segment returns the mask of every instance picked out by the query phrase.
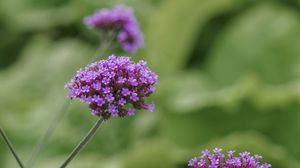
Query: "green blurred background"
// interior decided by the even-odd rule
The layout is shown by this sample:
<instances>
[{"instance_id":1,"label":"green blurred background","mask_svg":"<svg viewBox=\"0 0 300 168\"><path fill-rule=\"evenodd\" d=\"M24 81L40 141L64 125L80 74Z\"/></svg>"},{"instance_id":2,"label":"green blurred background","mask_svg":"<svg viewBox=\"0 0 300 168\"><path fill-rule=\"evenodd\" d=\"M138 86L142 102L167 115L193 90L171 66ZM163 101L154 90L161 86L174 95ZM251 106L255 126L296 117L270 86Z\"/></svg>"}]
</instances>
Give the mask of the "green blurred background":
<instances>
[{"instance_id":1,"label":"green blurred background","mask_svg":"<svg viewBox=\"0 0 300 168\"><path fill-rule=\"evenodd\" d=\"M142 0L109 0L0 0L0 122L13 142L23 161L27 160L34 145L45 130L56 112L61 108L67 93L63 87L78 68L85 66L97 51L99 37L97 33L86 28L82 23L82 18L99 8L110 7L120 3L133 7L144 33L145 47L133 56L135 60L145 59L153 70L159 74L160 83L154 97L157 107L154 113L140 112L134 117L122 119L112 119L104 124L96 136L72 163L69 167L76 168L141 168L184 168L191 157L199 155L202 149L216 147L241 151L247 150L264 156L263 161L272 163L274 168L300 168L300 0ZM40 156L35 167L49 168L58 167L96 120L85 105L75 100L72 104L46 148ZM18 167L1 139L0 144L0 167L7 168Z\"/></svg>"}]
</instances>

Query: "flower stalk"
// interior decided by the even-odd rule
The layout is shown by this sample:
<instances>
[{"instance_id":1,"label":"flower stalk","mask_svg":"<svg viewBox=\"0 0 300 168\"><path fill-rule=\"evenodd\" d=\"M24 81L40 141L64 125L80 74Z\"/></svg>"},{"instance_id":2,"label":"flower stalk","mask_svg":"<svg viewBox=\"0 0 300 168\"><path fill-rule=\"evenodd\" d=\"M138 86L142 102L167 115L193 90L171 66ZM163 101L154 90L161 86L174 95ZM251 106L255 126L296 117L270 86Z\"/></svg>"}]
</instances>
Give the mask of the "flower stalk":
<instances>
[{"instance_id":1,"label":"flower stalk","mask_svg":"<svg viewBox=\"0 0 300 168\"><path fill-rule=\"evenodd\" d=\"M97 121L87 134L74 149L69 156L60 167L60 168L64 168L68 166L68 165L77 155L83 148L88 142L96 133L97 130L103 122L104 120L103 118L99 118Z\"/></svg>"},{"instance_id":2,"label":"flower stalk","mask_svg":"<svg viewBox=\"0 0 300 168\"><path fill-rule=\"evenodd\" d=\"M24 168L24 166L16 151L13 146L11 142L7 136L5 132L2 128L1 126L0 129L0 133L6 144L13 155L18 164L20 168Z\"/></svg>"}]
</instances>

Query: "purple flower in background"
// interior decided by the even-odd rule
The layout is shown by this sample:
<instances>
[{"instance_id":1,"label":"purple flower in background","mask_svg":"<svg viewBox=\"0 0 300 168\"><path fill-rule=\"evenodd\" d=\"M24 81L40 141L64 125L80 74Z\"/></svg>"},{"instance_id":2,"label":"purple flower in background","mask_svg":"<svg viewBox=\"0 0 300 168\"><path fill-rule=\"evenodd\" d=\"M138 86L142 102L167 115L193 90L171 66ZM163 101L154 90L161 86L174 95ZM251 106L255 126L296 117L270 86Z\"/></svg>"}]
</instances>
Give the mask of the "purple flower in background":
<instances>
[{"instance_id":1,"label":"purple flower in background","mask_svg":"<svg viewBox=\"0 0 300 168\"><path fill-rule=\"evenodd\" d=\"M90 28L94 28L106 30L105 29L111 30L110 29L116 30L120 30L123 29L124 25L130 24L132 23L136 24L137 22L132 9L128 7L119 5L111 9L102 9L98 11L97 11L92 15L84 18L84 23Z\"/></svg>"},{"instance_id":2,"label":"purple flower in background","mask_svg":"<svg viewBox=\"0 0 300 168\"><path fill-rule=\"evenodd\" d=\"M84 22L87 27L102 30L106 32L107 31L113 30L117 35L117 40L123 49L128 52L133 53L139 48L143 45L143 39L142 34L140 31L139 25L133 13L133 9L123 6L118 6L111 9L103 9L96 12L92 15L85 18L84 17Z\"/></svg>"},{"instance_id":3,"label":"purple flower in background","mask_svg":"<svg viewBox=\"0 0 300 168\"><path fill-rule=\"evenodd\" d=\"M135 51L143 45L143 39L142 37L139 29L137 29L137 27L131 24L130 25L126 25L122 31L118 34L118 41L121 45L124 50L129 52L132 53L137 52Z\"/></svg>"},{"instance_id":4,"label":"purple flower in background","mask_svg":"<svg viewBox=\"0 0 300 168\"><path fill-rule=\"evenodd\" d=\"M213 151L213 154L210 154L208 149L202 151L202 155L198 158L195 157L188 161L188 165L189 167L198 168L270 168L271 166L272 165L266 163L262 164L259 162L262 157L258 155L251 156L249 152L243 152L236 156L233 155L234 151L228 151L227 153L227 157L222 153L222 149L215 148Z\"/></svg>"},{"instance_id":5,"label":"purple flower in background","mask_svg":"<svg viewBox=\"0 0 300 168\"><path fill-rule=\"evenodd\" d=\"M154 88L158 81L157 75L149 69L144 61L142 61L135 63L128 57L120 56L122 57L110 56L107 60L103 60L89 65L83 70L79 70L72 80L65 87L70 90L69 95L70 99L78 98L83 102L87 103L92 110L92 115L100 116L106 119L110 118L112 116L119 116L121 117L135 115L135 109L144 109L152 112L155 107L153 103L146 103L145 98L154 92ZM106 74L116 74L112 76ZM123 82L119 82L121 78Z\"/></svg>"}]
</instances>

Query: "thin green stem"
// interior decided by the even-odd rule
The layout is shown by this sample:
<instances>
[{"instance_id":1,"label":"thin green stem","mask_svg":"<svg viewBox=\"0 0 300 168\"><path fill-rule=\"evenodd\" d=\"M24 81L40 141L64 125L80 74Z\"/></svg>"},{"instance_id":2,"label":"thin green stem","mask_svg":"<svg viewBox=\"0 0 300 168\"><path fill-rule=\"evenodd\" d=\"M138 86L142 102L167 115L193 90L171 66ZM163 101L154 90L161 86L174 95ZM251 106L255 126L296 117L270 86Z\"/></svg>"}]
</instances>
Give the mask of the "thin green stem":
<instances>
[{"instance_id":1,"label":"thin green stem","mask_svg":"<svg viewBox=\"0 0 300 168\"><path fill-rule=\"evenodd\" d=\"M34 165L37 158L42 151L48 143L52 135L65 114L70 104L69 100L66 100L64 104L60 110L56 113L53 119L48 126L46 131L39 140L35 147L34 148L28 161L26 165L26 167L31 167ZM102 34L104 35L101 39L101 44L95 55L92 57L91 61L93 62L97 60L97 58L100 58L110 47L115 37L115 34L111 34L107 33L108 34Z\"/></svg>"},{"instance_id":2,"label":"thin green stem","mask_svg":"<svg viewBox=\"0 0 300 168\"><path fill-rule=\"evenodd\" d=\"M13 155L15 159L19 165L20 168L24 168L24 166L22 162L18 156L16 151L13 146L11 142L2 128L1 126L0 128L0 133L9 149Z\"/></svg>"},{"instance_id":3,"label":"thin green stem","mask_svg":"<svg viewBox=\"0 0 300 168\"><path fill-rule=\"evenodd\" d=\"M99 118L99 120L97 120L97 121L87 134L73 150L69 156L60 167L61 168L65 168L83 148L88 142L95 134L100 125L102 124L104 120L103 118Z\"/></svg>"}]
</instances>

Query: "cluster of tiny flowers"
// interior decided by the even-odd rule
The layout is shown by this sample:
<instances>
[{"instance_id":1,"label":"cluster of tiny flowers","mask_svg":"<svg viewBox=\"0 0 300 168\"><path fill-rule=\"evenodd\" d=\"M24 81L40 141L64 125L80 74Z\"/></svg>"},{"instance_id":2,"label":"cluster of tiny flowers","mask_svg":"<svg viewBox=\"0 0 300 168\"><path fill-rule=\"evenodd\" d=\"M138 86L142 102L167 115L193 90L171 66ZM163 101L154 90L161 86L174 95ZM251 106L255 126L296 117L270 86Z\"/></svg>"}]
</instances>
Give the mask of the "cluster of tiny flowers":
<instances>
[{"instance_id":1,"label":"cluster of tiny flowers","mask_svg":"<svg viewBox=\"0 0 300 168\"><path fill-rule=\"evenodd\" d=\"M271 166L272 165L266 163L262 164L259 161L262 157L258 155L251 156L249 152L243 152L236 156L233 155L234 151L228 151L227 153L227 157L222 153L222 149L215 148L213 151L213 154L210 154L209 150L206 150L202 151L202 155L198 158L193 158L188 162L188 166L190 167L197 168L270 168Z\"/></svg>"},{"instance_id":2,"label":"cluster of tiny flowers","mask_svg":"<svg viewBox=\"0 0 300 168\"><path fill-rule=\"evenodd\" d=\"M158 76L147 67L145 61L140 61L136 64L128 57L123 56L119 57L111 56L106 60L102 60L98 62L88 65L84 70L80 69L71 81L65 87L70 90L69 97L71 99L78 98L83 102L87 103L92 110L92 115L100 116L106 119L116 116L124 117L125 116L130 116L135 114L135 109L144 109L152 112L154 109L154 103L146 104L145 98L154 92L158 80Z\"/></svg>"},{"instance_id":3,"label":"cluster of tiny flowers","mask_svg":"<svg viewBox=\"0 0 300 168\"><path fill-rule=\"evenodd\" d=\"M142 34L141 34L139 26L133 13L132 9L122 6L118 6L114 8L110 10L111 9L103 9L99 11L98 11L92 15L85 18L84 22L88 27L92 28L96 28L102 30L113 30L118 33L117 39L120 44L125 51L132 53L136 52L136 50L142 46L143 42Z\"/></svg>"}]
</instances>

